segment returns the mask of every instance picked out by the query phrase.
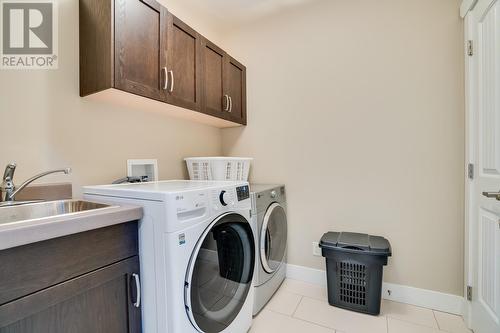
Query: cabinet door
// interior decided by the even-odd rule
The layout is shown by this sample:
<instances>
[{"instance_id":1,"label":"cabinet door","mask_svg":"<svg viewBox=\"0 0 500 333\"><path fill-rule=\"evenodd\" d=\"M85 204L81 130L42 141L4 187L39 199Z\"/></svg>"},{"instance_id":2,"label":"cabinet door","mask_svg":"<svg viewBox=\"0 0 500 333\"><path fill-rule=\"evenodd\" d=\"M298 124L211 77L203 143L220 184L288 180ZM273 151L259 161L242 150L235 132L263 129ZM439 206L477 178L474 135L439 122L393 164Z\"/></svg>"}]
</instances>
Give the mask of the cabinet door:
<instances>
[{"instance_id":1,"label":"cabinet door","mask_svg":"<svg viewBox=\"0 0 500 333\"><path fill-rule=\"evenodd\" d=\"M166 21L167 11L154 0L115 0L115 7L115 88L142 96L160 100L164 97L162 88L165 78L163 67L165 66L165 55L161 45L164 38L162 34L166 31Z\"/></svg>"},{"instance_id":2,"label":"cabinet door","mask_svg":"<svg viewBox=\"0 0 500 333\"><path fill-rule=\"evenodd\" d=\"M201 110L201 54L200 50L201 42L198 33L172 14L168 13L167 41L166 45L167 53L168 82L166 93L166 99L168 103L178 106L195 110Z\"/></svg>"},{"instance_id":3,"label":"cabinet door","mask_svg":"<svg viewBox=\"0 0 500 333\"><path fill-rule=\"evenodd\" d=\"M231 57L227 55L225 86L225 90L230 99L229 114L230 120L241 124L246 125L247 121L246 116L246 67Z\"/></svg>"},{"instance_id":4,"label":"cabinet door","mask_svg":"<svg viewBox=\"0 0 500 333\"><path fill-rule=\"evenodd\" d=\"M137 256L131 258L81 276L0 306L0 333L87 333L91 332L114 333L141 333L141 315L139 298L135 275L139 273L139 261Z\"/></svg>"},{"instance_id":5,"label":"cabinet door","mask_svg":"<svg viewBox=\"0 0 500 333\"><path fill-rule=\"evenodd\" d=\"M211 42L203 38L202 41L202 67L203 73L202 77L203 105L203 112L214 116L223 118L228 117L229 103L228 95L225 95L223 81L224 83L224 72L226 56L224 51Z\"/></svg>"}]
</instances>

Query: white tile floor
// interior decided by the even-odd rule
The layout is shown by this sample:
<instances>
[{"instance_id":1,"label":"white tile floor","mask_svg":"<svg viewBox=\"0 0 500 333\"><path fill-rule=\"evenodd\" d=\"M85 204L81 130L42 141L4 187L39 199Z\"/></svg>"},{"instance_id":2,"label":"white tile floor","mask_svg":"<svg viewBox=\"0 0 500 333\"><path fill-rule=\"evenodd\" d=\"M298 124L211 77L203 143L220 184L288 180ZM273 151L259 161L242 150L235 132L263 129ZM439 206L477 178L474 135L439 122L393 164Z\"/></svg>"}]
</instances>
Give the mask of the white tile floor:
<instances>
[{"instance_id":1,"label":"white tile floor","mask_svg":"<svg viewBox=\"0 0 500 333\"><path fill-rule=\"evenodd\" d=\"M472 333L466 327L461 317L454 315L414 306L385 300L382 303L381 314L377 316L364 315L330 306L327 301L326 290L322 287L294 280L287 279L271 300L254 320L250 333L274 333L278 332L297 333L440 333Z\"/></svg>"}]
</instances>

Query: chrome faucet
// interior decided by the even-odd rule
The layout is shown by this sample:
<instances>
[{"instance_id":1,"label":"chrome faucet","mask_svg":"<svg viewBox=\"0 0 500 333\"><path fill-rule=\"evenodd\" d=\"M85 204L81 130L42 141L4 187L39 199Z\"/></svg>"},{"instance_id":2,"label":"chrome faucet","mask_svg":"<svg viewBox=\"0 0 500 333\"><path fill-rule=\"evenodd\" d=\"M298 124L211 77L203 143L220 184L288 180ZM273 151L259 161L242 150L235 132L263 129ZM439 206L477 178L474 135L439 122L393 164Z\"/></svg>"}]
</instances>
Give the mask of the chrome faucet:
<instances>
[{"instance_id":1,"label":"chrome faucet","mask_svg":"<svg viewBox=\"0 0 500 333\"><path fill-rule=\"evenodd\" d=\"M54 170L41 173L30 178L17 187L14 184L13 180L14 174L16 167L16 163L9 163L6 167L4 174L2 183L0 187L0 202L5 201L14 201L17 194L34 181L40 178L50 174L57 173L62 173L67 174L71 173L71 168L61 169Z\"/></svg>"}]
</instances>

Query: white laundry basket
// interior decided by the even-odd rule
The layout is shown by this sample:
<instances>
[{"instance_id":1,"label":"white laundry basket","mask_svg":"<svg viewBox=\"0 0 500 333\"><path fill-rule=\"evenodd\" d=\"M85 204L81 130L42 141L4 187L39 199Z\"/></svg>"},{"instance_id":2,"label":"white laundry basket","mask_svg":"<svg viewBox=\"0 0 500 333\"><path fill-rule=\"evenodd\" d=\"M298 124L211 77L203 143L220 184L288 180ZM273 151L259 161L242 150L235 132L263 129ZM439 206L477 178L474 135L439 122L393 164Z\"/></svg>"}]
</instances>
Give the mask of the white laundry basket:
<instances>
[{"instance_id":1,"label":"white laundry basket","mask_svg":"<svg viewBox=\"0 0 500 333\"><path fill-rule=\"evenodd\" d=\"M252 158L228 157L193 157L189 158L185 158L189 174L190 180L206 180L239 181L247 181L251 164Z\"/></svg>"}]
</instances>

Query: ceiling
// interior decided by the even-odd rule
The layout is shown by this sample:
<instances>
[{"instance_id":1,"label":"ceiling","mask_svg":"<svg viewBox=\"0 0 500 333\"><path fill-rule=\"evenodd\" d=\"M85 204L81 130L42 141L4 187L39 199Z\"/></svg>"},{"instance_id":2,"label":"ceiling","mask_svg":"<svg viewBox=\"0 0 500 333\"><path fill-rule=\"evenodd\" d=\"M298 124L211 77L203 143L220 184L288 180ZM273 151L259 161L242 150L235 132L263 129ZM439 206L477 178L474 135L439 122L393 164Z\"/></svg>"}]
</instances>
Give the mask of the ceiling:
<instances>
[{"instance_id":1,"label":"ceiling","mask_svg":"<svg viewBox=\"0 0 500 333\"><path fill-rule=\"evenodd\" d=\"M203 13L217 19L221 20L223 24L242 24L257 20L263 17L270 15L279 11L287 9L318 0L183 0L182 2L187 5L198 10Z\"/></svg>"}]
</instances>

